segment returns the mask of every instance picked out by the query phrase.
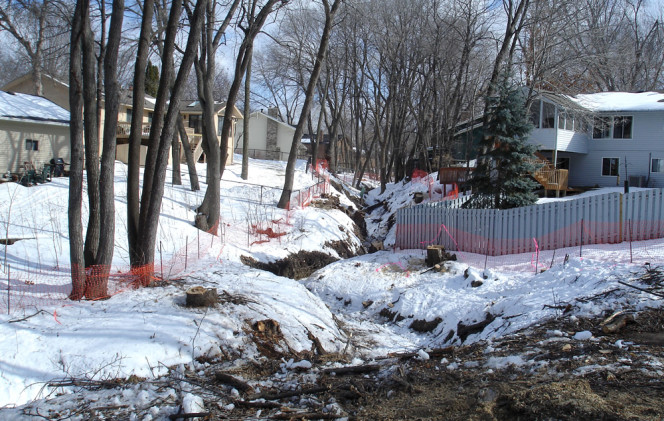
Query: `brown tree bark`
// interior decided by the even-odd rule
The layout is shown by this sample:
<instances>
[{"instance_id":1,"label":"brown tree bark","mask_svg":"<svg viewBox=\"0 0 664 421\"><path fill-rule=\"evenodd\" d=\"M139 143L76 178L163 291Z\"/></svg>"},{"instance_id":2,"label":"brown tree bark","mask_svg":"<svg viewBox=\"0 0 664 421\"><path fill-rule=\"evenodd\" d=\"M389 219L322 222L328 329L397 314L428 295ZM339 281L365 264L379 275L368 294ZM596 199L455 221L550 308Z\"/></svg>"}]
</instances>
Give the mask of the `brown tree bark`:
<instances>
[{"instance_id":1,"label":"brown tree bark","mask_svg":"<svg viewBox=\"0 0 664 421\"><path fill-rule=\"evenodd\" d=\"M253 55L253 45L249 46L247 53L248 60L245 78L245 94L243 116L243 146L242 150L243 152L241 177L244 181L248 179L249 163L249 134L250 126L249 128L251 109L250 105L251 87L252 59Z\"/></svg>"},{"instance_id":2,"label":"brown tree bark","mask_svg":"<svg viewBox=\"0 0 664 421\"><path fill-rule=\"evenodd\" d=\"M132 267L138 265L140 260L137 249L139 225L140 197L139 189L140 175L140 151L142 135L142 125L145 97L143 93L145 89L145 77L150 44L152 37L152 21L154 6L154 0L145 0L143 4L143 13L139 38L137 56L134 70L132 108L132 121L130 131L128 151L127 210L127 224L130 260Z\"/></svg>"},{"instance_id":3,"label":"brown tree bark","mask_svg":"<svg viewBox=\"0 0 664 421\"><path fill-rule=\"evenodd\" d=\"M72 289L69 298L73 300L79 300L84 297L85 287L85 265L83 249L82 207L83 193L83 160L84 156L83 143L83 123L82 119L83 107L82 54L82 16L88 5L88 0L78 0L75 7L72 23L70 53L69 103L70 107L70 146L71 150L69 184L68 213L68 224Z\"/></svg>"},{"instance_id":4,"label":"brown tree bark","mask_svg":"<svg viewBox=\"0 0 664 421\"><path fill-rule=\"evenodd\" d=\"M100 225L99 180L99 151L97 97L96 92L97 85L95 72L96 66L94 47L94 37L92 33L88 6L82 15L83 33L82 41L83 61L83 93L84 109L83 114L84 122L85 160L88 195L89 215L84 248L85 263L86 267L94 265L99 245Z\"/></svg>"},{"instance_id":5,"label":"brown tree bark","mask_svg":"<svg viewBox=\"0 0 664 421\"><path fill-rule=\"evenodd\" d=\"M293 187L294 172L297 156L297 149L300 143L307 118L310 112L315 89L325 58L332 28L332 24L335 16L343 0L334 0L331 6L328 0L322 0L325 12L325 22L314 66L305 93L305 99L298 123L295 130L287 164L284 185L281 196L278 203L279 208L283 209L288 208Z\"/></svg>"},{"instance_id":6,"label":"brown tree bark","mask_svg":"<svg viewBox=\"0 0 664 421\"><path fill-rule=\"evenodd\" d=\"M117 126L120 87L117 78L117 65L124 12L124 0L113 0L108 42L104 57L105 119L103 138L100 176L99 181L100 203L100 234L99 245L95 262L97 278L86 286L86 298L91 299L97 299L107 296L108 277L113 256L115 240L115 211L114 178Z\"/></svg>"},{"instance_id":7,"label":"brown tree bark","mask_svg":"<svg viewBox=\"0 0 664 421\"><path fill-rule=\"evenodd\" d=\"M191 190L196 191L200 190L200 186L198 178L195 164L193 155L184 124L184 121L182 115L178 115L177 128L179 134L179 138L182 145L183 151L187 165L189 173L190 182Z\"/></svg>"},{"instance_id":8,"label":"brown tree bark","mask_svg":"<svg viewBox=\"0 0 664 421\"><path fill-rule=\"evenodd\" d=\"M236 59L233 81L229 90L219 141L218 151L212 151L213 145L208 143L210 149L208 157L208 187L202 204L198 209L198 214L196 218L196 226L200 229L207 231L213 231L218 224L219 216L220 199L219 182L223 174L228 156L228 139L231 133L232 122L232 112L235 106L242 79L245 74L248 65L250 48L268 16L272 11L274 5L280 1L283 6L287 1L281 0L268 0L256 15L256 10L258 6L256 0L251 0L244 11L247 25L243 30L245 34ZM207 57L207 66L213 65L214 58ZM201 93L205 98L205 92L199 89L199 98L202 102ZM203 66L198 65L197 74L203 70ZM204 111L204 127L206 120ZM208 75L214 74L208 71ZM218 45L213 43L209 45Z\"/></svg>"},{"instance_id":9,"label":"brown tree bark","mask_svg":"<svg viewBox=\"0 0 664 421\"><path fill-rule=\"evenodd\" d=\"M151 139L155 136L155 142L149 146L157 150L148 151L149 160L146 164L145 173L151 173L149 184L147 176L145 177L141 200L141 206L139 218L140 224L138 249L142 260L142 264L148 268L148 274L143 277L143 282L149 282L154 263L154 256L157 232L169 152L180 110L180 98L195 57L206 8L207 0L198 0L190 21L190 30L186 46L172 91L169 96L168 81L170 77L162 76L157 97L157 103L164 102L166 97L171 97L165 117L159 117L163 122L158 139L156 133L152 133L154 129L154 119L151 133ZM168 25L164 52L172 48L175 34L177 32L180 10L173 11ZM172 53L169 57L162 57L162 69L172 68ZM181 3L177 0L172 3L177 9L181 9Z\"/></svg>"},{"instance_id":10,"label":"brown tree bark","mask_svg":"<svg viewBox=\"0 0 664 421\"><path fill-rule=\"evenodd\" d=\"M229 9L221 26L215 31L215 4L211 3L207 7L204 26L201 39L201 54L194 62L197 81L197 93L203 112L202 146L206 155L207 171L207 185L206 194L194 222L198 229L216 234L219 220L220 208L219 194L221 171L221 158L218 139L215 129L215 120L216 116L213 89L213 79L216 72L216 52L222 37L231 21L240 2L235 0ZM225 113L230 111L227 105Z\"/></svg>"}]
</instances>

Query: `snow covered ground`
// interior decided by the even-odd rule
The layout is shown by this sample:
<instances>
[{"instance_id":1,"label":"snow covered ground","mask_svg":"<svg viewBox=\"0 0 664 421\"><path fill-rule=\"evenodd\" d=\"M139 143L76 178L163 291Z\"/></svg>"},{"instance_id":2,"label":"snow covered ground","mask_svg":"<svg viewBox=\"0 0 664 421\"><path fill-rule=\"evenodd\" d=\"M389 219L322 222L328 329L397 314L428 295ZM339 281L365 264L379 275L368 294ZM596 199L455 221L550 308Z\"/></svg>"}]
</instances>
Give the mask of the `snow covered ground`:
<instances>
[{"instance_id":1,"label":"snow covered ground","mask_svg":"<svg viewBox=\"0 0 664 421\"><path fill-rule=\"evenodd\" d=\"M301 251L320 251L338 257L330 243L341 239L359 251L362 240L355 235L351 219L342 210L308 207L287 213L276 208L286 163L251 160L249 184L241 184L239 164L227 168L222 185L222 235L218 238L198 233L191 224L204 192L189 192L185 176L182 186L166 186L158 239L172 280L159 287L120 291L107 300L94 302L30 301L30 305L7 312L0 297L0 302L0 355L0 419L18 419L24 413L16 407L37 399L77 393L75 398L36 402L44 411L74 408L82 401L98 401L100 405L127 405L152 419L163 419L178 410L175 401L193 411L202 400L184 390L131 387L81 393L81 389L62 381L66 379L109 380L116 378L157 378L175 370L204 370L208 361L220 356L239 364L260 358L260 352L251 334L252 324L269 319L278 322L284 340L278 343L286 351L300 352L315 347L314 336L328 352L345 352L362 362L395 351L412 351L499 337L560 313L554 304L597 295L618 287L617 280L629 281L646 271L642 264L608 263L600 253L580 259L574 256L542 273L475 269L467 264L484 258L466 253L462 260L447 263L445 272L426 271L422 251L384 251L335 262L300 282L242 265L242 255L267 263ZM0 238L23 239L0 249L1 263L0 278L36 279L47 284L54 267L66 267L68 256L66 207L67 179L57 179L50 183L28 188L11 183L0 185ZM660 307L663 300L648 294L629 289L610 302L576 300L575 315L598 315L606 309ZM116 271L127 269L125 209L126 168L118 163L116 177ZM195 284L218 289L222 303L208 310L194 310L184 307L184 291ZM413 191L428 191L428 185L413 183L391 185L383 196L394 209L409 203ZM248 234L250 224L269 220L285 236L268 240ZM300 161L294 187L303 190L317 181L304 172L304 163ZM459 327L489 321L481 333L460 334ZM368 221L368 231L387 230L386 220ZM344 207L355 206L342 194L333 190ZM378 191L368 192L368 203L377 201ZM662 247L664 240L650 240L648 247ZM182 249L188 250L187 269L182 264ZM7 280L1 280L0 291L7 287ZM298 362L284 362L286 370ZM664 261L650 260L652 267Z\"/></svg>"}]
</instances>

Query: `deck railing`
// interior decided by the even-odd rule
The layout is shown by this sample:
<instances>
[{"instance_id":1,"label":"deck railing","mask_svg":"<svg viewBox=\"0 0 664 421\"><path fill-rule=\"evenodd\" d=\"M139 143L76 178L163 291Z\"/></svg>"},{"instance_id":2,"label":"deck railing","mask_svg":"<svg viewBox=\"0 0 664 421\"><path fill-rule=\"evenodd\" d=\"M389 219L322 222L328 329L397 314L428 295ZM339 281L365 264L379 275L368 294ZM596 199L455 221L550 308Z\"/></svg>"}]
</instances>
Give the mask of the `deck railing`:
<instances>
[{"instance_id":1,"label":"deck railing","mask_svg":"<svg viewBox=\"0 0 664 421\"><path fill-rule=\"evenodd\" d=\"M118 137L128 137L130 133L131 126L131 122L118 122L116 132ZM150 123L143 123L141 133L142 137L148 137L150 133L150 129L151 125Z\"/></svg>"}]
</instances>

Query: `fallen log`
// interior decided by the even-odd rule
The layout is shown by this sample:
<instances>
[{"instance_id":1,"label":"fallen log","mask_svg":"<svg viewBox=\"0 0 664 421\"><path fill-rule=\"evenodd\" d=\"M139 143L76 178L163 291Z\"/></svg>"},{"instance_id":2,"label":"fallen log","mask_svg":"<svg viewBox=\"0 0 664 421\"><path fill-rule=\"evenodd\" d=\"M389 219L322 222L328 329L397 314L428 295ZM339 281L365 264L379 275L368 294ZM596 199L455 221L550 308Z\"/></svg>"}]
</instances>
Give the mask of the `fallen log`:
<instances>
[{"instance_id":1,"label":"fallen log","mask_svg":"<svg viewBox=\"0 0 664 421\"><path fill-rule=\"evenodd\" d=\"M211 414L207 412L203 413L186 413L172 414L168 417L171 421L175 421L180 419L184 419L199 418L209 417Z\"/></svg>"},{"instance_id":2,"label":"fallen log","mask_svg":"<svg viewBox=\"0 0 664 421\"><path fill-rule=\"evenodd\" d=\"M256 402L244 400L236 400L232 402L238 406L253 408L268 409L281 408L281 405L278 403L267 401L263 402L263 401Z\"/></svg>"},{"instance_id":3,"label":"fallen log","mask_svg":"<svg viewBox=\"0 0 664 421\"><path fill-rule=\"evenodd\" d=\"M438 348L426 351L428 355L432 358L437 358L453 354L455 351L455 347L451 346L450 347ZM405 359L418 357L420 353L416 352L407 352L399 353L395 352L393 353L389 353L386 357L382 357L378 359L398 358Z\"/></svg>"},{"instance_id":4,"label":"fallen log","mask_svg":"<svg viewBox=\"0 0 664 421\"><path fill-rule=\"evenodd\" d=\"M291 413L274 414L270 419L281 420L304 420L327 419L334 419L347 418L348 416L343 414L337 415L338 414L319 413L309 412L305 413L301 413L295 412Z\"/></svg>"},{"instance_id":5,"label":"fallen log","mask_svg":"<svg viewBox=\"0 0 664 421\"><path fill-rule=\"evenodd\" d=\"M608 320L607 318L608 323L603 323L602 330L604 334L616 333L621 330L629 323L634 322L634 316L631 314L621 314L617 316L611 316Z\"/></svg>"},{"instance_id":6,"label":"fallen log","mask_svg":"<svg viewBox=\"0 0 664 421\"><path fill-rule=\"evenodd\" d=\"M307 388L292 391L288 391L272 394L260 394L252 396L247 399L252 400L264 399L268 401L279 400L296 396L308 395L326 392L330 390L329 386L319 386L315 387Z\"/></svg>"},{"instance_id":7,"label":"fallen log","mask_svg":"<svg viewBox=\"0 0 664 421\"><path fill-rule=\"evenodd\" d=\"M361 374L378 371L380 370L380 366L376 364L370 364L368 365L356 366L352 366L333 368L329 368L322 370L322 374L333 374L337 375L354 374Z\"/></svg>"},{"instance_id":8,"label":"fallen log","mask_svg":"<svg viewBox=\"0 0 664 421\"><path fill-rule=\"evenodd\" d=\"M247 383L239 379L228 374L224 373L220 371L216 371L214 375L216 381L223 384L229 385L242 392L253 391L253 387Z\"/></svg>"}]
</instances>

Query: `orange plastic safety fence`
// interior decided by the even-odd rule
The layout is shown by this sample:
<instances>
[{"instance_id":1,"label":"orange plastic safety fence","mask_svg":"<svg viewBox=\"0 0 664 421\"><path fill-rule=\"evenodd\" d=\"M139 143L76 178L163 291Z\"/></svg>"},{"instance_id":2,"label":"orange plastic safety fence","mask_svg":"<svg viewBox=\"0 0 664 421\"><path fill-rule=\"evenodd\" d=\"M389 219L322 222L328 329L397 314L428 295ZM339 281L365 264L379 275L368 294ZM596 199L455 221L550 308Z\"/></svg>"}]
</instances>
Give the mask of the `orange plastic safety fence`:
<instances>
[{"instance_id":1,"label":"orange plastic safety fence","mask_svg":"<svg viewBox=\"0 0 664 421\"><path fill-rule=\"evenodd\" d=\"M8 266L0 270L0 313L12 314L31 308L39 309L46 306L61 305L72 300L96 300L105 299L125 291L147 286L157 281L162 281L187 276L195 269L194 265L201 255L199 239L194 239L172 254L170 258L162 260L158 251L155 261L141 266L127 267L96 265L80 269L76 267L61 265L54 267L41 266L37 268L24 267L19 270ZM216 246L221 246L218 255L208 265L218 264L223 246L219 238L213 235L210 241L203 242L203 255L210 255L206 252ZM196 269L200 270L200 264Z\"/></svg>"}]
</instances>

